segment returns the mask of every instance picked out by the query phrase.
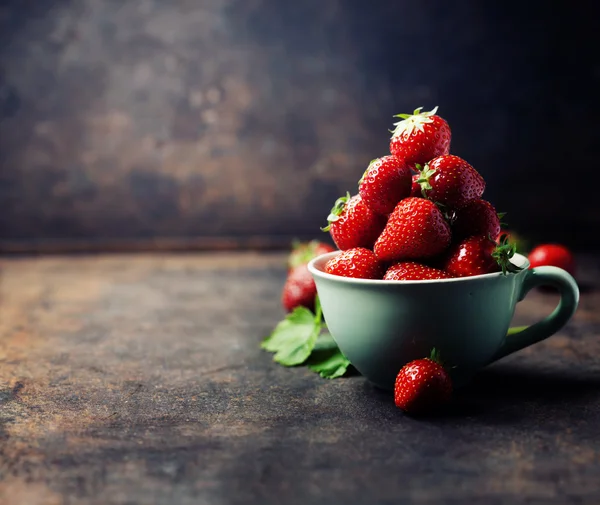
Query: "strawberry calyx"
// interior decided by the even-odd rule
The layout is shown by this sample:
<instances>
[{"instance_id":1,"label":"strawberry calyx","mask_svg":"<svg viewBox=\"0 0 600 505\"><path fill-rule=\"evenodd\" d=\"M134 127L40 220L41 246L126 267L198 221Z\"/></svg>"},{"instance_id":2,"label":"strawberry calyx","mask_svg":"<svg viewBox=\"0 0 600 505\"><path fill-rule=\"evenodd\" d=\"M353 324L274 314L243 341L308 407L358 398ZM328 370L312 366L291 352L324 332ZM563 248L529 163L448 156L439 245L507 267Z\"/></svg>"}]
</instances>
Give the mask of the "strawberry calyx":
<instances>
[{"instance_id":1,"label":"strawberry calyx","mask_svg":"<svg viewBox=\"0 0 600 505\"><path fill-rule=\"evenodd\" d=\"M501 227L507 227L506 221L505 223L503 220L507 213L505 212L498 212L497 214L499 221Z\"/></svg>"},{"instance_id":2,"label":"strawberry calyx","mask_svg":"<svg viewBox=\"0 0 600 505\"><path fill-rule=\"evenodd\" d=\"M434 122L431 116L434 116L437 112L438 108L437 106L430 111L422 112L423 107L420 107L414 110L413 114L397 114L392 117L397 117L402 119L394 124L395 128L391 130L392 138L401 136L405 137L409 137L416 131L424 132L424 124L430 123Z\"/></svg>"},{"instance_id":3,"label":"strawberry calyx","mask_svg":"<svg viewBox=\"0 0 600 505\"><path fill-rule=\"evenodd\" d=\"M492 256L496 261L502 270L502 272L505 276L508 272L515 273L523 269L513 264L510 260L516 252L516 244L509 241L507 233L501 234L495 249L492 253ZM489 239L494 241L490 236Z\"/></svg>"},{"instance_id":4,"label":"strawberry calyx","mask_svg":"<svg viewBox=\"0 0 600 505\"><path fill-rule=\"evenodd\" d=\"M415 167L419 172L419 178L416 182L421 186L421 191L424 197L426 197L426 192L432 189L432 187L429 181L432 176L437 172L437 169L431 169L428 163L423 167L417 164Z\"/></svg>"},{"instance_id":5,"label":"strawberry calyx","mask_svg":"<svg viewBox=\"0 0 600 505\"><path fill-rule=\"evenodd\" d=\"M324 232L328 232L331 227L331 223L332 223L338 220L345 207L351 196L349 192L347 192L346 195L341 197L336 200L327 218L328 225L320 229Z\"/></svg>"},{"instance_id":6,"label":"strawberry calyx","mask_svg":"<svg viewBox=\"0 0 600 505\"><path fill-rule=\"evenodd\" d=\"M378 159L374 159L370 161L369 164L358 182L359 187L360 186L366 178L367 174L371 167Z\"/></svg>"},{"instance_id":7,"label":"strawberry calyx","mask_svg":"<svg viewBox=\"0 0 600 505\"><path fill-rule=\"evenodd\" d=\"M427 192L433 188L430 183L430 179L437 171L437 169L431 169L428 163L423 166L415 163L415 167L419 173L419 177L416 182L420 185L423 198L429 199ZM456 220L456 212L446 205L437 201L432 202L437 206L448 223L451 224Z\"/></svg>"},{"instance_id":8,"label":"strawberry calyx","mask_svg":"<svg viewBox=\"0 0 600 505\"><path fill-rule=\"evenodd\" d=\"M442 361L440 352L434 347L432 349L428 358L431 361L443 367L444 366L443 361Z\"/></svg>"},{"instance_id":9,"label":"strawberry calyx","mask_svg":"<svg viewBox=\"0 0 600 505\"><path fill-rule=\"evenodd\" d=\"M306 264L315 257L317 256L317 249L319 246L320 242L316 240L312 240L307 243L301 241L295 238L292 243L292 251L293 259L290 260L289 266L293 268L294 267L304 264Z\"/></svg>"}]
</instances>

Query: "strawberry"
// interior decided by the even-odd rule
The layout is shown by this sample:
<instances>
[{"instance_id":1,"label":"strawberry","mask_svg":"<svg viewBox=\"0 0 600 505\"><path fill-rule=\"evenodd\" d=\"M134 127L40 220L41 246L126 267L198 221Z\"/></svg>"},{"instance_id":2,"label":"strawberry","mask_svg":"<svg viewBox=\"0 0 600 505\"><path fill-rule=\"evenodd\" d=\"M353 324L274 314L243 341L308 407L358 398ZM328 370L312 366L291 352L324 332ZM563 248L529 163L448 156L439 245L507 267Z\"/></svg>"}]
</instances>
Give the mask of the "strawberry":
<instances>
[{"instance_id":1,"label":"strawberry","mask_svg":"<svg viewBox=\"0 0 600 505\"><path fill-rule=\"evenodd\" d=\"M455 155L443 155L433 159L421 169L421 176L418 182L427 198L452 209L459 209L468 203L481 197L485 189L485 182L482 176L465 160Z\"/></svg>"},{"instance_id":2,"label":"strawberry","mask_svg":"<svg viewBox=\"0 0 600 505\"><path fill-rule=\"evenodd\" d=\"M489 236L495 239L499 236L501 228L500 220L502 216L498 214L490 202L480 199L471 202L456 212L454 221L452 225L453 238L460 239L477 235Z\"/></svg>"},{"instance_id":3,"label":"strawberry","mask_svg":"<svg viewBox=\"0 0 600 505\"><path fill-rule=\"evenodd\" d=\"M373 212L386 216L392 212L398 202L404 198L409 196L411 189L411 172L404 162L393 156L384 156L371 162L359 182L359 192L363 201Z\"/></svg>"},{"instance_id":4,"label":"strawberry","mask_svg":"<svg viewBox=\"0 0 600 505\"><path fill-rule=\"evenodd\" d=\"M440 362L438 353L433 349L430 358L416 359L402 367L397 376L394 389L394 400L397 407L409 414L426 414L434 411L450 401L453 388L451 378Z\"/></svg>"},{"instance_id":5,"label":"strawberry","mask_svg":"<svg viewBox=\"0 0 600 505\"><path fill-rule=\"evenodd\" d=\"M421 198L409 197L399 202L393 212L389 217L386 226L374 245L374 252L380 261L399 261L405 259L416 259L436 256L444 251L450 243L451 239L450 227L438 207L431 201Z\"/></svg>"},{"instance_id":6,"label":"strawberry","mask_svg":"<svg viewBox=\"0 0 600 505\"><path fill-rule=\"evenodd\" d=\"M287 279L282 292L282 306L289 312L299 306L303 306L313 311L317 292L315 282L306 264L301 264L291 269L288 274Z\"/></svg>"},{"instance_id":7,"label":"strawberry","mask_svg":"<svg viewBox=\"0 0 600 505\"><path fill-rule=\"evenodd\" d=\"M383 278L385 280L421 280L444 279L452 277L440 269L439 269L415 262L401 262L393 265L388 268Z\"/></svg>"},{"instance_id":8,"label":"strawberry","mask_svg":"<svg viewBox=\"0 0 600 505\"><path fill-rule=\"evenodd\" d=\"M301 242L295 241L292 245L292 251L289 256L287 262L289 269L308 263L314 258L323 254L335 251L335 248L328 244L317 240L312 240L308 242Z\"/></svg>"},{"instance_id":9,"label":"strawberry","mask_svg":"<svg viewBox=\"0 0 600 505\"><path fill-rule=\"evenodd\" d=\"M420 185L418 182L420 178L420 174L414 174L416 175L412 175L412 183L410 196L413 197L423 198L422 190Z\"/></svg>"},{"instance_id":10,"label":"strawberry","mask_svg":"<svg viewBox=\"0 0 600 505\"><path fill-rule=\"evenodd\" d=\"M383 272L382 268L376 256L371 250L359 247L346 250L332 258L325 264L325 271L330 274L346 277L373 279L381 279Z\"/></svg>"},{"instance_id":11,"label":"strawberry","mask_svg":"<svg viewBox=\"0 0 600 505\"><path fill-rule=\"evenodd\" d=\"M462 277L478 275L501 271L504 273L517 271L521 269L514 265L509 261L515 252L515 246L507 241L503 236L498 244L487 236L472 236L457 243L453 246L449 250L444 263L444 270L450 274L457 277Z\"/></svg>"},{"instance_id":12,"label":"strawberry","mask_svg":"<svg viewBox=\"0 0 600 505\"><path fill-rule=\"evenodd\" d=\"M530 264L530 268L534 268L540 266L555 266L564 270L574 276L576 272L576 266L574 257L571 251L565 246L558 244L543 244L534 248L530 253L528 257Z\"/></svg>"},{"instance_id":13,"label":"strawberry","mask_svg":"<svg viewBox=\"0 0 600 505\"><path fill-rule=\"evenodd\" d=\"M400 114L393 117L403 118L398 122L394 124L395 128L390 143L390 153L403 161L411 168L415 168L416 164L423 165L438 156L448 154L450 149L451 133L448 123L442 118L436 114L438 107L428 112L421 112L422 107L415 109L414 114Z\"/></svg>"},{"instance_id":14,"label":"strawberry","mask_svg":"<svg viewBox=\"0 0 600 505\"><path fill-rule=\"evenodd\" d=\"M374 213L362 200L361 196L357 194L351 197L348 192L347 195L338 199L335 203L327 219L329 224L321 230L330 232L332 238L339 249L344 250L359 247L372 248L375 241L385 226L386 218Z\"/></svg>"}]
</instances>

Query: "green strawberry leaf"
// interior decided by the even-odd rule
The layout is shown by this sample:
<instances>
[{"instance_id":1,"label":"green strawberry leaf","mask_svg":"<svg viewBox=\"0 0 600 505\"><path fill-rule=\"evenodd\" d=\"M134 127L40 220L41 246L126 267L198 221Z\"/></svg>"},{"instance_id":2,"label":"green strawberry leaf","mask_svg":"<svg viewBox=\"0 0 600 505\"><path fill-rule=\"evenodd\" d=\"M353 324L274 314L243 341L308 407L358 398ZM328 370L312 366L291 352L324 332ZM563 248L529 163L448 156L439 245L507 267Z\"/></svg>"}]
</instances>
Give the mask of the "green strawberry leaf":
<instances>
[{"instance_id":1,"label":"green strawberry leaf","mask_svg":"<svg viewBox=\"0 0 600 505\"><path fill-rule=\"evenodd\" d=\"M510 327L507 332L507 336L510 336L521 332L528 328L528 326L520 326L516 327Z\"/></svg>"},{"instance_id":2,"label":"green strawberry leaf","mask_svg":"<svg viewBox=\"0 0 600 505\"><path fill-rule=\"evenodd\" d=\"M313 351L307 362L310 369L324 378L333 379L343 376L351 365L350 361L342 354L337 345L329 333L325 333L320 335Z\"/></svg>"},{"instance_id":3,"label":"green strawberry leaf","mask_svg":"<svg viewBox=\"0 0 600 505\"><path fill-rule=\"evenodd\" d=\"M310 310L304 307L296 307L294 311L287 315L285 319L278 324L270 335L263 340L261 347L267 351L275 353L273 360L285 366L293 366L303 364L311 354L314 348L321 329L321 311L320 306L317 301L316 314L313 314Z\"/></svg>"}]
</instances>

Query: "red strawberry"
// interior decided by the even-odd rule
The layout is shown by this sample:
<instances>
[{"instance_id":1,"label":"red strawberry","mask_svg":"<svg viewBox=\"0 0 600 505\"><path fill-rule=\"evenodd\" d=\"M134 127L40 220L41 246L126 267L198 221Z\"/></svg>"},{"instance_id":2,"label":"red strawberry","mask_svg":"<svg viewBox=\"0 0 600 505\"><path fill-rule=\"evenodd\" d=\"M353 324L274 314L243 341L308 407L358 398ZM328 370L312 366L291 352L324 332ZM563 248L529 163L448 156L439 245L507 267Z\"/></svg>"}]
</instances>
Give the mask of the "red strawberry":
<instances>
[{"instance_id":1,"label":"red strawberry","mask_svg":"<svg viewBox=\"0 0 600 505\"><path fill-rule=\"evenodd\" d=\"M448 252L444 265L444 270L450 274L457 277L462 277L478 275L495 272L502 270L505 273L509 271L513 272L521 269L511 263L510 258L515 254L515 245L508 242L504 236L498 244L486 236L474 236L463 240L452 246Z\"/></svg>"},{"instance_id":2,"label":"red strawberry","mask_svg":"<svg viewBox=\"0 0 600 505\"><path fill-rule=\"evenodd\" d=\"M421 177L420 174L414 174L416 175L412 175L412 183L410 197L415 197L422 198L423 196L421 187L418 181Z\"/></svg>"},{"instance_id":3,"label":"red strawberry","mask_svg":"<svg viewBox=\"0 0 600 505\"><path fill-rule=\"evenodd\" d=\"M293 268L289 271L287 279L282 292L282 304L287 311L291 311L298 306L303 306L312 310L314 309L315 299L317 292L314 280L306 264L302 264Z\"/></svg>"},{"instance_id":4,"label":"red strawberry","mask_svg":"<svg viewBox=\"0 0 600 505\"><path fill-rule=\"evenodd\" d=\"M382 268L376 256L371 250L364 248L353 248L344 251L329 260L325 266L325 271L331 274L346 277L373 279L381 279L383 272Z\"/></svg>"},{"instance_id":5,"label":"red strawberry","mask_svg":"<svg viewBox=\"0 0 600 505\"><path fill-rule=\"evenodd\" d=\"M564 269L573 276L576 274L576 266L574 257L570 250L564 246L559 244L543 244L534 248L530 253L528 257L530 264L530 268L534 268L540 266L555 266Z\"/></svg>"},{"instance_id":6,"label":"red strawberry","mask_svg":"<svg viewBox=\"0 0 600 505\"><path fill-rule=\"evenodd\" d=\"M417 359L405 365L399 372L395 381L394 394L395 405L409 414L426 414L434 411L450 401L453 388L451 378L439 361L439 356L434 348L429 358Z\"/></svg>"},{"instance_id":7,"label":"red strawberry","mask_svg":"<svg viewBox=\"0 0 600 505\"><path fill-rule=\"evenodd\" d=\"M374 245L374 251L380 261L399 261L405 259L416 259L436 256L444 251L450 243L451 237L450 227L435 204L427 199L410 197L399 202L389 218L386 226Z\"/></svg>"},{"instance_id":8,"label":"red strawberry","mask_svg":"<svg viewBox=\"0 0 600 505\"><path fill-rule=\"evenodd\" d=\"M398 202L404 198L409 196L411 189L411 172L404 162L393 156L386 156L372 161L359 182L359 192L363 201L373 212L386 216L391 213Z\"/></svg>"},{"instance_id":9,"label":"red strawberry","mask_svg":"<svg viewBox=\"0 0 600 505\"><path fill-rule=\"evenodd\" d=\"M421 280L444 279L452 277L440 269L439 269L415 262L401 262L395 264L388 268L384 276L383 280Z\"/></svg>"},{"instance_id":10,"label":"red strawberry","mask_svg":"<svg viewBox=\"0 0 600 505\"><path fill-rule=\"evenodd\" d=\"M500 217L490 202L480 199L471 202L456 212L454 221L452 226L453 236L456 240L477 235L489 236L495 239L499 236L501 228Z\"/></svg>"},{"instance_id":11,"label":"red strawberry","mask_svg":"<svg viewBox=\"0 0 600 505\"><path fill-rule=\"evenodd\" d=\"M417 164L423 165L438 156L449 153L451 137L450 127L444 119L436 115L438 107L429 112L421 112L422 106L410 114L400 114L395 116L403 119L394 124L395 128L390 143L390 153L403 161L412 169Z\"/></svg>"},{"instance_id":12,"label":"red strawberry","mask_svg":"<svg viewBox=\"0 0 600 505\"><path fill-rule=\"evenodd\" d=\"M468 203L481 197L485 189L485 182L482 176L466 161L456 155L443 155L432 160L422 169L419 181L426 197L431 200L454 209L461 208Z\"/></svg>"},{"instance_id":13,"label":"red strawberry","mask_svg":"<svg viewBox=\"0 0 600 505\"><path fill-rule=\"evenodd\" d=\"M292 246L293 248L288 258L288 268L290 269L309 262L314 258L323 254L335 251L335 248L328 244L316 240L312 240L308 242L294 242Z\"/></svg>"},{"instance_id":14,"label":"red strawberry","mask_svg":"<svg viewBox=\"0 0 600 505\"><path fill-rule=\"evenodd\" d=\"M344 250L359 247L372 248L375 241L385 226L386 218L375 213L364 203L359 195L355 195L351 197L348 192L347 195L338 199L335 203L327 219L329 224L321 230L330 232L331 236L339 249Z\"/></svg>"}]
</instances>

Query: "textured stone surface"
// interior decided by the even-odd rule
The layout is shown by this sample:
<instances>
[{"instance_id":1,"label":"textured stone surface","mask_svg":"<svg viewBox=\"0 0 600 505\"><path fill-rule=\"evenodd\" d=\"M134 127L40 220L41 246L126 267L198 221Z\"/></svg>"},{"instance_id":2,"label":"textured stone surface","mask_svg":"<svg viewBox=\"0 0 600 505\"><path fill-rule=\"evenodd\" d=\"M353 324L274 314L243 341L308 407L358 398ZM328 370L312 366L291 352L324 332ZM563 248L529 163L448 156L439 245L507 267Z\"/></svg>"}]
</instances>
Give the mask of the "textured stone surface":
<instances>
[{"instance_id":1,"label":"textured stone surface","mask_svg":"<svg viewBox=\"0 0 600 505\"><path fill-rule=\"evenodd\" d=\"M596 6L591 2L567 4L543 2L459 2L361 1L191 0L5 0L0 3L0 219L0 248L35 248L38 243L62 241L57 247L119 248L112 244L123 240L158 248L155 237L170 238L192 246L232 244L219 238L267 237L260 244L287 242L293 236L315 235L337 195L353 190L368 161L386 153L392 114L438 104L454 130L453 151L469 160L488 179L488 198L509 215L509 224L532 234L585 246L600 246L597 235L586 231L600 225L600 212L595 200L581 199L567 175L586 172L587 182L597 177L595 104L598 85L598 53L593 50Z\"/></svg>"},{"instance_id":2,"label":"textured stone surface","mask_svg":"<svg viewBox=\"0 0 600 505\"><path fill-rule=\"evenodd\" d=\"M585 289L577 315L559 334L490 367L457 397L453 408L444 417L418 421L402 415L393 405L392 399L357 376L328 381L303 368L286 369L275 364L257 345L282 314L277 302L285 274L282 255L224 254L218 255L88 256L1 260L0 268L0 503L39 504L186 504L207 503L306 504L477 503L486 504L597 504L600 500L600 365L599 272L596 258L589 257L580 274ZM536 291L520 304L515 324L530 324L549 312L557 300L554 294Z\"/></svg>"}]
</instances>

